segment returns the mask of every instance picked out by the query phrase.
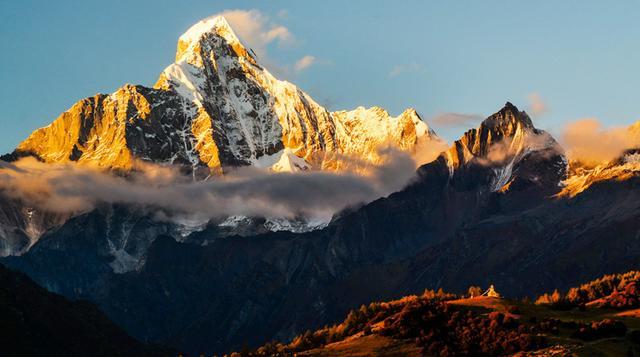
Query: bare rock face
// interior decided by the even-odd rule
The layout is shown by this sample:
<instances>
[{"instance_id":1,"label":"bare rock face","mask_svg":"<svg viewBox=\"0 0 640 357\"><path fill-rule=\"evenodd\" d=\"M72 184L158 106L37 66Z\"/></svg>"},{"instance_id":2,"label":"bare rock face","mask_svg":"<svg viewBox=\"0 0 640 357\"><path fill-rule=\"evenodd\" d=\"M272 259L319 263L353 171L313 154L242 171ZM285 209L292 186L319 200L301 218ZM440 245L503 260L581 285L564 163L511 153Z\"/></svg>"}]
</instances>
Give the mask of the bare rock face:
<instances>
[{"instance_id":1,"label":"bare rock face","mask_svg":"<svg viewBox=\"0 0 640 357\"><path fill-rule=\"evenodd\" d=\"M503 108L482 122L478 128L467 131L446 153L448 161L452 166L457 167L476 158L485 158L492 161L498 161L509 156L514 156L523 151L535 149L536 140L546 146L555 145L555 140L545 132L534 128L531 120L525 112L519 110L508 101Z\"/></svg>"},{"instance_id":2,"label":"bare rock face","mask_svg":"<svg viewBox=\"0 0 640 357\"><path fill-rule=\"evenodd\" d=\"M512 104L507 102L503 108L483 121L478 128L469 130L446 151L442 155L449 169L450 176L454 176L458 172L467 172L470 168L481 167L490 174L485 179L477 177L470 178L476 183L487 181L489 191L505 191L525 183L540 187L545 186L554 190L558 183L566 177L567 171L567 161L564 151L551 135L544 131L535 128L530 118L524 111L520 111Z\"/></svg>"},{"instance_id":3,"label":"bare rock face","mask_svg":"<svg viewBox=\"0 0 640 357\"><path fill-rule=\"evenodd\" d=\"M25 206L23 203L9 196L4 192L0 191L0 257L24 254L47 230L64 223L69 216L68 214L57 214L46 212L42 212L30 207Z\"/></svg>"},{"instance_id":4,"label":"bare rock face","mask_svg":"<svg viewBox=\"0 0 640 357\"><path fill-rule=\"evenodd\" d=\"M46 162L62 162L75 161L106 168L130 169L134 158L158 162L190 162L194 144L184 133L191 130L189 119L183 112L174 108L182 105L182 100L172 93L138 86L126 85L110 95L98 95L80 101L48 126L37 130L17 147L17 151L33 153Z\"/></svg>"},{"instance_id":5,"label":"bare rock face","mask_svg":"<svg viewBox=\"0 0 640 357\"><path fill-rule=\"evenodd\" d=\"M330 113L293 84L277 79L258 63L255 56L243 46L223 17L202 19L179 38L175 62L165 69L153 89L141 86L125 85L109 96L101 94L79 101L50 125L36 131L18 146L16 153L31 153L46 162L77 162L110 169L130 169L136 160L184 165L196 169L209 169L216 172L227 166L255 165L260 157L292 153L314 167L330 168L326 161L334 153L352 155L358 158L375 159L375 148L381 144L391 144L410 152L419 141L438 139L412 108L395 118L380 108L360 109Z\"/></svg>"}]
</instances>

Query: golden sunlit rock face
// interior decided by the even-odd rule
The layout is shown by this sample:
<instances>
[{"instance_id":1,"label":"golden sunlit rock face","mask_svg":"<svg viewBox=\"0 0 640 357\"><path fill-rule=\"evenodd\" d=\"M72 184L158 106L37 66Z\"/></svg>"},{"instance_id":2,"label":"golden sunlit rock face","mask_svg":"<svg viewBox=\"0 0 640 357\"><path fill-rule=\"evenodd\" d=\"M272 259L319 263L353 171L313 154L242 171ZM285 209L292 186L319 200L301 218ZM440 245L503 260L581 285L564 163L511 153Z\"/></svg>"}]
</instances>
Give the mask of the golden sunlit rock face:
<instances>
[{"instance_id":1,"label":"golden sunlit rock face","mask_svg":"<svg viewBox=\"0 0 640 357\"><path fill-rule=\"evenodd\" d=\"M131 168L131 152L127 146L126 133L126 127L137 118L143 121L150 113L149 102L132 86L124 86L111 96L101 94L80 101L54 121L51 125L37 130L18 146L18 150L35 153L46 162L55 162L74 161L85 162L100 166L119 168Z\"/></svg>"},{"instance_id":2,"label":"golden sunlit rock face","mask_svg":"<svg viewBox=\"0 0 640 357\"><path fill-rule=\"evenodd\" d=\"M479 128L469 130L458 140L454 144L445 154L450 166L454 168L463 164L476 157L485 158L490 161L501 161L508 156L512 156L523 150L527 147L526 142L528 134L534 134L534 127L530 119L526 113L518 111L511 103L507 103L503 109L486 120Z\"/></svg>"},{"instance_id":3,"label":"golden sunlit rock face","mask_svg":"<svg viewBox=\"0 0 640 357\"><path fill-rule=\"evenodd\" d=\"M117 169L130 169L135 159L162 162L192 162L190 155L197 141L180 135L184 132L193 133L190 123L199 129L195 122L179 111L171 108L178 108L183 103L173 94L138 86L126 85L110 95L98 95L80 101L58 117L53 123L48 126L37 130L18 146L17 151L34 154L44 161L59 163L73 161L102 168ZM203 138L202 147L206 148L205 152L213 151ZM175 114L171 117L167 116L167 112Z\"/></svg>"},{"instance_id":4,"label":"golden sunlit rock face","mask_svg":"<svg viewBox=\"0 0 640 357\"><path fill-rule=\"evenodd\" d=\"M179 38L175 61L163 71L153 89L141 86L125 85L109 96L100 94L77 103L48 126L37 130L17 147L17 151L34 154L46 162L77 162L109 169L130 169L135 160L208 168L216 172L227 166L255 165L269 168L287 150L316 168L335 169L339 166L332 163L335 153L369 161L377 160L377 148L383 144L411 152L418 143L438 139L412 108L393 118L383 109L375 107L367 109L361 107L351 111L329 112L293 84L278 80L257 63L255 56L243 46L223 17L217 17L200 21Z\"/></svg>"},{"instance_id":5,"label":"golden sunlit rock face","mask_svg":"<svg viewBox=\"0 0 640 357\"><path fill-rule=\"evenodd\" d=\"M585 119L574 122L567 127L563 136L570 159L568 178L562 182L562 190L558 193L557 197L575 197L596 184L611 181L625 181L640 174L640 120L627 127L616 127L606 130L596 119Z\"/></svg>"},{"instance_id":6,"label":"golden sunlit rock face","mask_svg":"<svg viewBox=\"0 0 640 357\"><path fill-rule=\"evenodd\" d=\"M562 184L562 190L556 195L559 197L574 197L596 184L609 181L624 181L640 175L640 154L635 150L630 150L619 158L610 162L600 164L594 167L584 166L578 162L571 162L571 173L567 179Z\"/></svg>"}]
</instances>

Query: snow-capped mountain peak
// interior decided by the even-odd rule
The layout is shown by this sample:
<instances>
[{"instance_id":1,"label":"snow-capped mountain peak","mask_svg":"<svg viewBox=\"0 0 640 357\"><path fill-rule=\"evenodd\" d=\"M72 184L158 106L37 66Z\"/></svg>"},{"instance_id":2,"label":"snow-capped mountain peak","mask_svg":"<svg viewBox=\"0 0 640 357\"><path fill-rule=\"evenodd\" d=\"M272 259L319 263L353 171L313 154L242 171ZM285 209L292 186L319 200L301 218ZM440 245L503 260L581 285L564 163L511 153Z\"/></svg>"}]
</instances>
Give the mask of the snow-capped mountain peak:
<instances>
[{"instance_id":1,"label":"snow-capped mountain peak","mask_svg":"<svg viewBox=\"0 0 640 357\"><path fill-rule=\"evenodd\" d=\"M210 55L214 51L220 51L217 46L230 46L238 57L244 58L256 65L256 60L253 54L244 46L223 15L219 15L204 19L195 24L179 37L176 53L175 61L178 63L184 61L197 65L202 63L202 56Z\"/></svg>"},{"instance_id":2,"label":"snow-capped mountain peak","mask_svg":"<svg viewBox=\"0 0 640 357\"><path fill-rule=\"evenodd\" d=\"M106 168L129 169L135 160L179 164L199 170L221 172L227 166L258 165L261 158L277 155L284 160L282 167L297 167L332 168L324 161L334 153L348 155L367 160L373 158L378 145L392 144L403 150L411 151L420 140L437 140L435 134L412 108L394 118L382 108L359 109L352 111L329 112L296 86L288 82L279 80L258 63L251 49L244 46L224 17L216 16L198 22L181 35L178 41L175 61L162 72L154 88L127 85L110 95L97 95L79 102L46 127L36 131L17 148L18 153L35 155L47 162L76 161ZM292 166L285 162L298 162Z\"/></svg>"},{"instance_id":3,"label":"snow-capped mountain peak","mask_svg":"<svg viewBox=\"0 0 640 357\"><path fill-rule=\"evenodd\" d=\"M207 34L216 34L224 38L229 43L240 43L240 41L227 21L224 16L219 15L207 18L206 18L193 25L184 33L179 38L179 48L186 46L194 46ZM179 61L179 56L176 56L176 61ZM178 55L185 51L178 51Z\"/></svg>"}]
</instances>

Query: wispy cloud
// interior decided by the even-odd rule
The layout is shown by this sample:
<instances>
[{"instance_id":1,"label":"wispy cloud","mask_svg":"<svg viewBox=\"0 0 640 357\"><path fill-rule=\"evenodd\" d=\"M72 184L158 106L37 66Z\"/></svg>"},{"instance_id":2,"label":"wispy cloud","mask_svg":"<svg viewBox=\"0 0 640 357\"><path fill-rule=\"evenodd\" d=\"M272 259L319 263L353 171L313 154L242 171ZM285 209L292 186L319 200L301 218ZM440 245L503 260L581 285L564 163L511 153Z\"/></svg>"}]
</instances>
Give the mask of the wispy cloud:
<instances>
[{"instance_id":1,"label":"wispy cloud","mask_svg":"<svg viewBox=\"0 0 640 357\"><path fill-rule=\"evenodd\" d=\"M473 126L483 119L483 116L476 114L468 114L448 112L449 113L445 113L439 114L432 118L431 122L437 126L444 127L466 127Z\"/></svg>"},{"instance_id":2,"label":"wispy cloud","mask_svg":"<svg viewBox=\"0 0 640 357\"><path fill-rule=\"evenodd\" d=\"M294 71L298 73L303 71L307 69L316 63L317 61L316 57L309 55L305 55L305 56L299 59L294 65Z\"/></svg>"},{"instance_id":3,"label":"wispy cloud","mask_svg":"<svg viewBox=\"0 0 640 357\"><path fill-rule=\"evenodd\" d=\"M419 166L428 163L436 159L440 154L448 149L449 145L445 140L438 138L437 139L419 140L412 154L412 157L418 167Z\"/></svg>"},{"instance_id":4,"label":"wispy cloud","mask_svg":"<svg viewBox=\"0 0 640 357\"><path fill-rule=\"evenodd\" d=\"M570 123L565 126L562 134L561 141L571 159L580 161L587 164L596 164L614 159L623 153L625 149L640 147L640 133L637 126L627 127L617 127L605 128L597 118L585 118Z\"/></svg>"},{"instance_id":5,"label":"wispy cloud","mask_svg":"<svg viewBox=\"0 0 640 357\"><path fill-rule=\"evenodd\" d=\"M267 46L274 42L281 46L289 45L294 43L295 39L293 35L288 28L281 24L275 22L268 16L257 10L243 10L238 9L234 10L226 10L218 14L224 16L238 36L261 57L267 55Z\"/></svg>"},{"instance_id":6,"label":"wispy cloud","mask_svg":"<svg viewBox=\"0 0 640 357\"><path fill-rule=\"evenodd\" d=\"M416 63L411 63L407 64L399 64L394 66L388 74L389 78L394 78L406 73L414 73L423 71L424 67L420 64Z\"/></svg>"},{"instance_id":7,"label":"wispy cloud","mask_svg":"<svg viewBox=\"0 0 640 357\"><path fill-rule=\"evenodd\" d=\"M550 110L539 94L534 92L534 93L529 94L528 98L529 102L529 111L534 115L541 115L546 113Z\"/></svg>"},{"instance_id":8,"label":"wispy cloud","mask_svg":"<svg viewBox=\"0 0 640 357\"><path fill-rule=\"evenodd\" d=\"M294 63L284 64L274 59L269 55L268 50L270 45L275 44L282 48L298 44L299 42L289 28L279 22L287 19L289 15L288 10L280 10L274 18L256 9L248 10L234 9L236 10L226 10L218 14L224 16L243 43L252 49L258 55L261 62L272 70L278 75L286 77L291 77L302 72L315 65L320 64L327 64L331 62L326 60L321 60L314 56L309 54L302 57Z\"/></svg>"}]
</instances>

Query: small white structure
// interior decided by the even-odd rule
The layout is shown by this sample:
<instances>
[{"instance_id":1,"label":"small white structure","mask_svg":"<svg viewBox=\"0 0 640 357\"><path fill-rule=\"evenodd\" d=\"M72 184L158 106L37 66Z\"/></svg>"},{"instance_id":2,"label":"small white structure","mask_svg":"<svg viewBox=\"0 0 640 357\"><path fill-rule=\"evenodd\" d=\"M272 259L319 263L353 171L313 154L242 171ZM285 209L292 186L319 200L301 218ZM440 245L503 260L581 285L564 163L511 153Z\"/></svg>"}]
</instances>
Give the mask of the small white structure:
<instances>
[{"instance_id":1,"label":"small white structure","mask_svg":"<svg viewBox=\"0 0 640 357\"><path fill-rule=\"evenodd\" d=\"M480 296L485 296L498 298L502 297L500 295L495 289L493 284L491 284L488 290L487 290Z\"/></svg>"}]
</instances>

